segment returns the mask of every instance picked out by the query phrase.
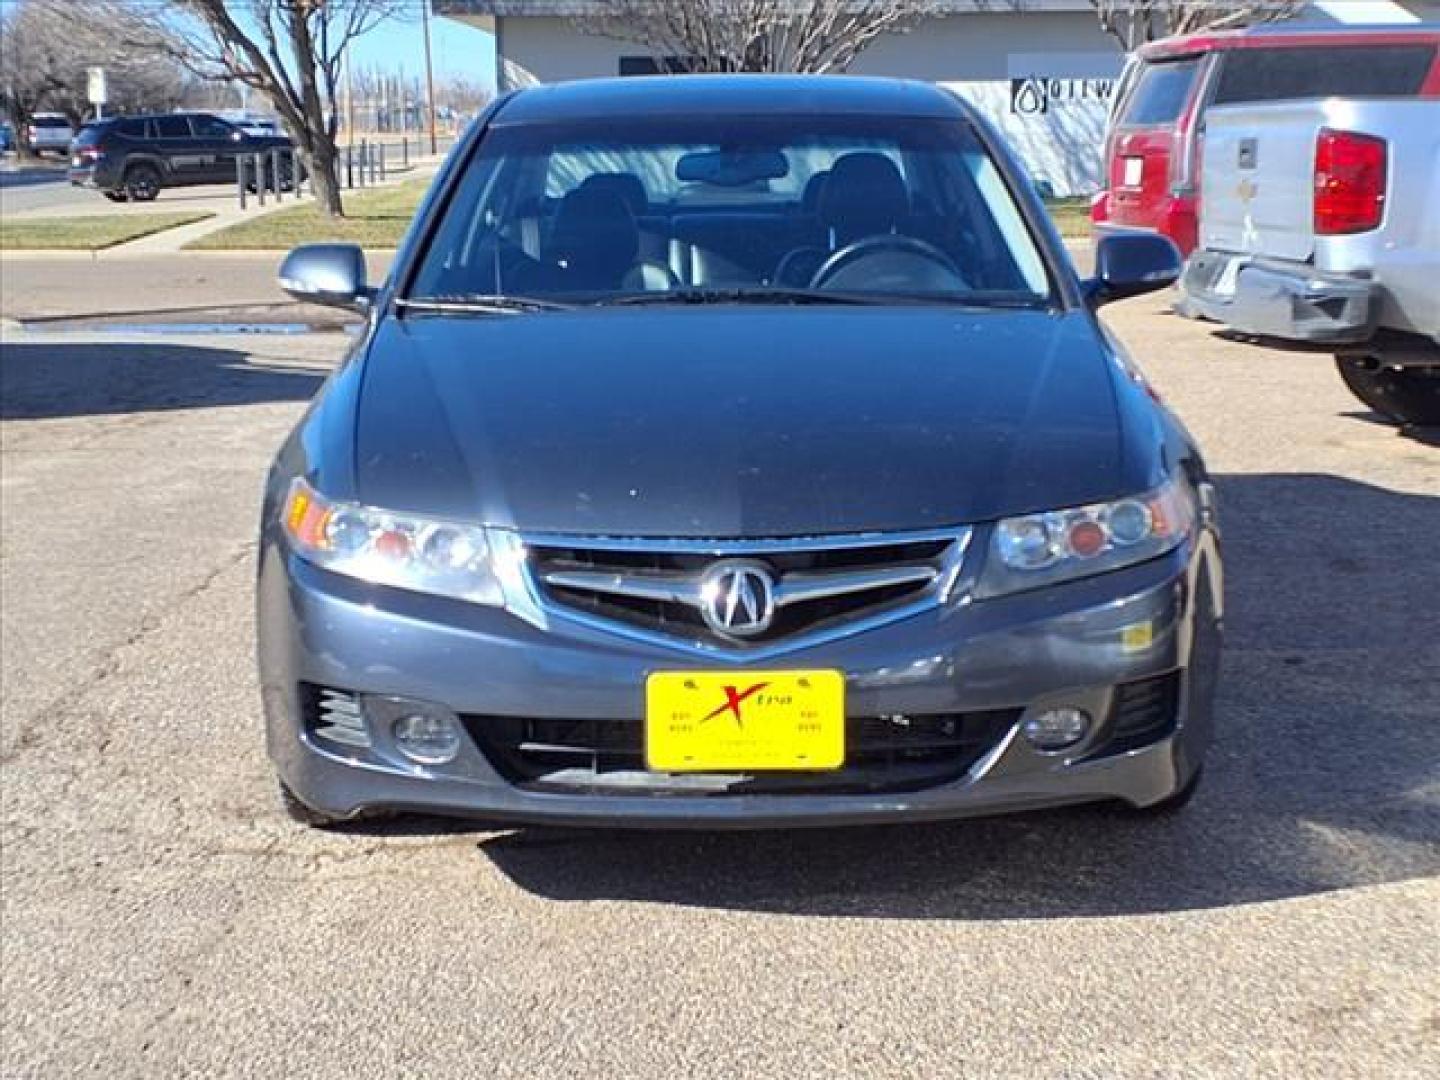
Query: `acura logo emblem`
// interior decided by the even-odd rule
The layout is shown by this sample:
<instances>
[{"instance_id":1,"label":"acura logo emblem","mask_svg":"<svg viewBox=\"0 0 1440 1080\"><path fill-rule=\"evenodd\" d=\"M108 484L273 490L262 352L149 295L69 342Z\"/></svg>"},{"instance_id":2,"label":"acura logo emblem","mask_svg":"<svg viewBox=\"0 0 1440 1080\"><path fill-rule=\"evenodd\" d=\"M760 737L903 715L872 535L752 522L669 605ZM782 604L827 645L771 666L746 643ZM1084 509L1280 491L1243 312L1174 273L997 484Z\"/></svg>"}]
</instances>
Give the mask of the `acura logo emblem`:
<instances>
[{"instance_id":1,"label":"acura logo emblem","mask_svg":"<svg viewBox=\"0 0 1440 1080\"><path fill-rule=\"evenodd\" d=\"M701 584L701 614L712 631L725 636L748 637L763 633L772 623L776 608L774 579L768 567L760 563L734 560L716 563L704 574Z\"/></svg>"}]
</instances>

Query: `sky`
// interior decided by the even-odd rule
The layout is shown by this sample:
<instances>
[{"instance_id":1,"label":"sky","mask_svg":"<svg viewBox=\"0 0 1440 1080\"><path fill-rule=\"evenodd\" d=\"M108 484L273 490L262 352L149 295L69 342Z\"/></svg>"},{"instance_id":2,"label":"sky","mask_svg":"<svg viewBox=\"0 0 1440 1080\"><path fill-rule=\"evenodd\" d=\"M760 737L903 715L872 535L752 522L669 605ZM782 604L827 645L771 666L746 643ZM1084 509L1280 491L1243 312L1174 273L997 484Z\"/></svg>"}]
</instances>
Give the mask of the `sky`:
<instances>
[{"instance_id":1,"label":"sky","mask_svg":"<svg viewBox=\"0 0 1440 1080\"><path fill-rule=\"evenodd\" d=\"M354 43L352 61L358 69L376 67L423 77L424 65L422 26L418 7L407 4L404 18L387 20ZM432 17L430 21L434 67L437 78L447 75L464 75L492 89L495 82L493 37L489 34L451 19Z\"/></svg>"}]
</instances>

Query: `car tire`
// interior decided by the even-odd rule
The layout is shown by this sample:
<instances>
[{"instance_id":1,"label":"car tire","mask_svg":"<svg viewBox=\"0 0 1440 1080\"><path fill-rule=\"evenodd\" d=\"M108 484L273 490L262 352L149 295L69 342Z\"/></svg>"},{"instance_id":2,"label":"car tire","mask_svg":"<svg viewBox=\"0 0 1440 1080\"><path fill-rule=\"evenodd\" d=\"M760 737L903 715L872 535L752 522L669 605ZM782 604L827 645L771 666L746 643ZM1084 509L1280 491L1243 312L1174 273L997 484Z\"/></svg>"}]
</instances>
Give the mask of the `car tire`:
<instances>
[{"instance_id":1,"label":"car tire","mask_svg":"<svg viewBox=\"0 0 1440 1080\"><path fill-rule=\"evenodd\" d=\"M125 173L124 182L125 191L130 201L143 202L155 201L160 191L162 178L158 170L152 165L142 163L131 166Z\"/></svg>"},{"instance_id":2,"label":"car tire","mask_svg":"<svg viewBox=\"0 0 1440 1080\"><path fill-rule=\"evenodd\" d=\"M1383 358L1341 355L1336 357L1337 367L1346 386L1362 403L1397 423L1421 426L1440 425L1440 367L1396 367L1384 365Z\"/></svg>"},{"instance_id":3,"label":"car tire","mask_svg":"<svg viewBox=\"0 0 1440 1080\"><path fill-rule=\"evenodd\" d=\"M127 192L124 189L115 191L106 191L102 193L107 200L117 203L123 203L127 202L129 197Z\"/></svg>"},{"instance_id":4,"label":"car tire","mask_svg":"<svg viewBox=\"0 0 1440 1080\"><path fill-rule=\"evenodd\" d=\"M313 809L299 799L283 782L278 782L279 799L284 813L294 822L312 828L325 828L338 824L341 819L327 815Z\"/></svg>"}]
</instances>

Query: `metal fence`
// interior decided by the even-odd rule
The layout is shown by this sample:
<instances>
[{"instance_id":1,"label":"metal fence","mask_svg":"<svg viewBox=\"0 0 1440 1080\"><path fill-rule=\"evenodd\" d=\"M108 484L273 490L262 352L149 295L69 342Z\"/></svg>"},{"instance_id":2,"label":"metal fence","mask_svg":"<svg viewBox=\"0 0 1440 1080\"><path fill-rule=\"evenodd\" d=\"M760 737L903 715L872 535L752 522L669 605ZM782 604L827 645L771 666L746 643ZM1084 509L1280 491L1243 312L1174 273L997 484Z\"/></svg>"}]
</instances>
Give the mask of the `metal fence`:
<instances>
[{"instance_id":1,"label":"metal fence","mask_svg":"<svg viewBox=\"0 0 1440 1080\"><path fill-rule=\"evenodd\" d=\"M236 190L239 207L246 210L252 197L258 206L265 206L268 198L278 203L288 194L300 198L310 178L294 148L278 147L269 150L239 155L236 160ZM394 170L409 170L413 161L427 155L428 135L419 134L401 139L373 140L365 139L354 145L340 147L337 172L341 187L348 190L384 184ZM445 152L454 141L453 136L440 139L440 151Z\"/></svg>"}]
</instances>

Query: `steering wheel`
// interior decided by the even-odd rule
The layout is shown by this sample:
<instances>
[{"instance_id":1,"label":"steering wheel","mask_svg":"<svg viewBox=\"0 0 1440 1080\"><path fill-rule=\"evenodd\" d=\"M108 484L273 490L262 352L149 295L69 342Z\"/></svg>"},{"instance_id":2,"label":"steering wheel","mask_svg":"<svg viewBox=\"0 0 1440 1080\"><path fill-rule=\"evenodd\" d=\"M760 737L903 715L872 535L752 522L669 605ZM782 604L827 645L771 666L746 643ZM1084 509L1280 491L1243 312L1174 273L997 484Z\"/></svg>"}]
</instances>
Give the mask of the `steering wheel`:
<instances>
[{"instance_id":1,"label":"steering wheel","mask_svg":"<svg viewBox=\"0 0 1440 1080\"><path fill-rule=\"evenodd\" d=\"M963 285L964 277L951 257L933 244L916 238L897 234L884 234L861 239L835 252L815 272L809 287L813 289L823 289L842 272L863 259L884 254L907 254L937 265L948 274L952 275Z\"/></svg>"}]
</instances>

